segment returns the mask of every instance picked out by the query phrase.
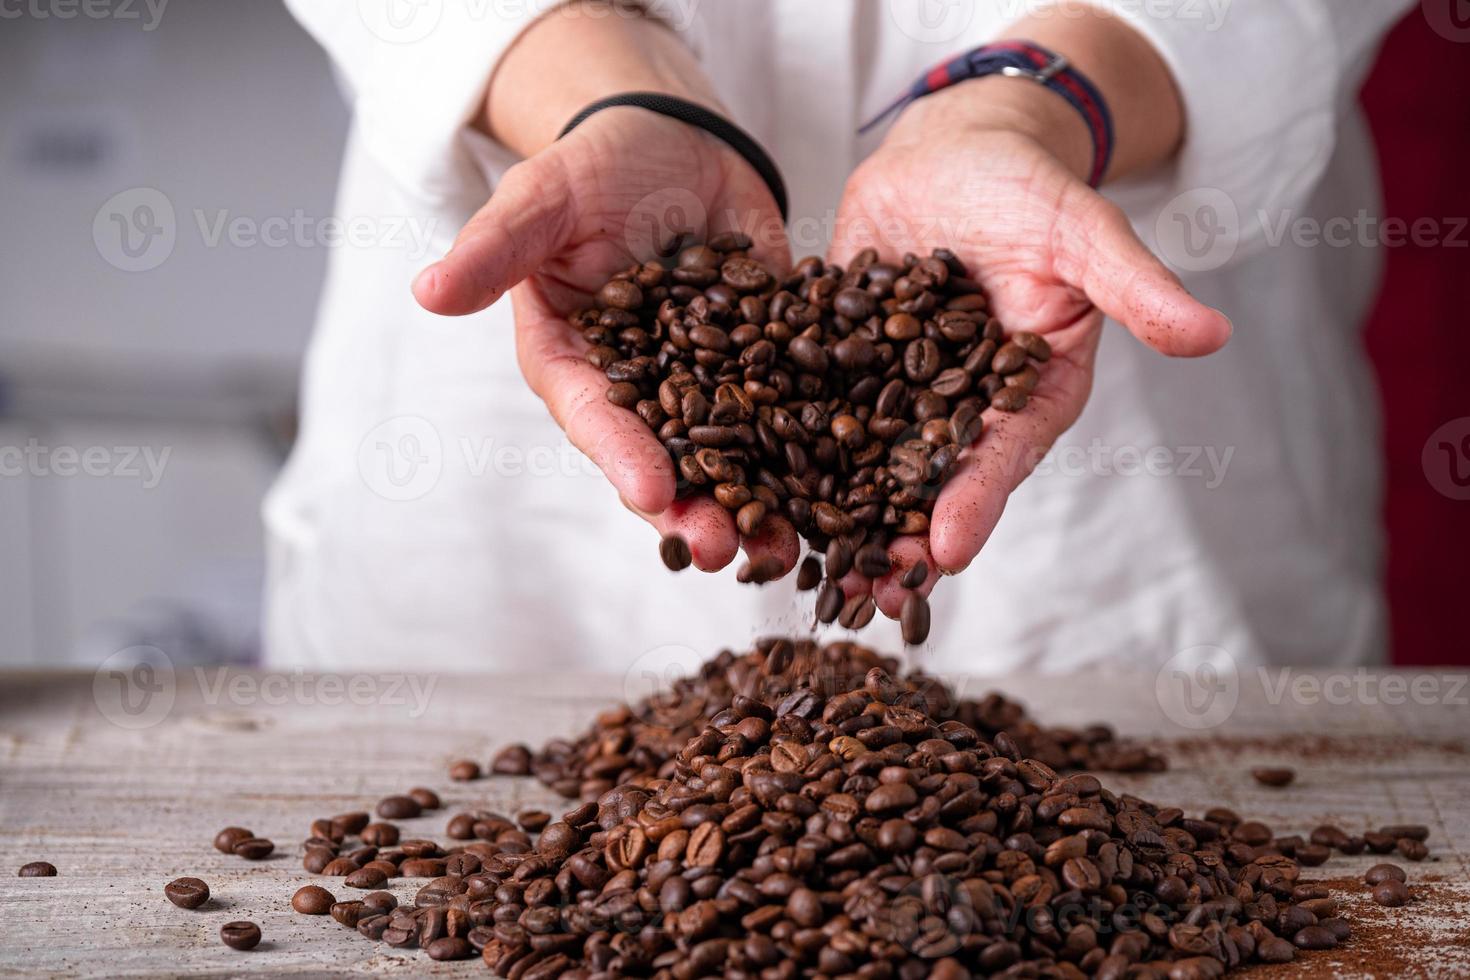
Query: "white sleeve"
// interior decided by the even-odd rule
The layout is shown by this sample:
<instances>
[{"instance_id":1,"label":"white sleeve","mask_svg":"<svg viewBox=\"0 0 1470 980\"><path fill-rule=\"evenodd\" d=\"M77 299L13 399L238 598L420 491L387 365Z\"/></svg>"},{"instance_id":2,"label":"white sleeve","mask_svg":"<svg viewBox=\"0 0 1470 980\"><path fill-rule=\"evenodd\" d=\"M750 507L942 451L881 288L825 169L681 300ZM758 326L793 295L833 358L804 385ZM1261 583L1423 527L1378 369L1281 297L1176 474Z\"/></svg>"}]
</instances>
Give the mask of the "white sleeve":
<instances>
[{"instance_id":1,"label":"white sleeve","mask_svg":"<svg viewBox=\"0 0 1470 980\"><path fill-rule=\"evenodd\" d=\"M430 200L450 199L463 194L466 175L477 173L466 125L477 110L497 62L525 28L563 0L285 0L300 23L325 48L348 83L362 147L409 193Z\"/></svg>"},{"instance_id":2,"label":"white sleeve","mask_svg":"<svg viewBox=\"0 0 1470 980\"><path fill-rule=\"evenodd\" d=\"M1184 144L1167 171L1124 182L1109 191L1143 207L1235 209L1220 219L1237 223L1239 255L1247 254L1264 239L1261 217L1301 206L1322 175L1334 151L1340 115L1351 107L1382 36L1412 4L1411 0L1183 0L1087 0L1095 6L1112 11L1150 41L1170 68L1180 91L1186 115Z\"/></svg>"}]
</instances>

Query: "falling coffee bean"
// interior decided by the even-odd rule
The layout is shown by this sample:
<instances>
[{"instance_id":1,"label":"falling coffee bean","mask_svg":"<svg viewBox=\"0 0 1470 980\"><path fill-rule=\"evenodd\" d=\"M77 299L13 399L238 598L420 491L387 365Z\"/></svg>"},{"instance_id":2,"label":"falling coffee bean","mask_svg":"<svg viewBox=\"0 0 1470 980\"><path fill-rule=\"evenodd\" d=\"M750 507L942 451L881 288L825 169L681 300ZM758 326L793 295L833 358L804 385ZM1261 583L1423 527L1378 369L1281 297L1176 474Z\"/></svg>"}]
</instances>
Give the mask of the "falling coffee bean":
<instances>
[{"instance_id":1,"label":"falling coffee bean","mask_svg":"<svg viewBox=\"0 0 1470 980\"><path fill-rule=\"evenodd\" d=\"M689 567L692 562L692 553L687 541L680 535L669 535L662 538L660 545L660 555L666 567L672 571L681 571Z\"/></svg>"}]
</instances>

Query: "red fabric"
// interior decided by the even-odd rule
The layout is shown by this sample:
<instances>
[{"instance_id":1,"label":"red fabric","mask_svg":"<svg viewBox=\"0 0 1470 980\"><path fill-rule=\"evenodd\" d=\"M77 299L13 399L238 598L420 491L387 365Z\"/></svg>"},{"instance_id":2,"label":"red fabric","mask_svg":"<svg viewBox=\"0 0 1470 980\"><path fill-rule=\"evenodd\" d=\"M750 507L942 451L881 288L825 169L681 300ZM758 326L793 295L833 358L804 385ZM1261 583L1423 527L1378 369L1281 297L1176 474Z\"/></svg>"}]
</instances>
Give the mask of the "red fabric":
<instances>
[{"instance_id":1,"label":"red fabric","mask_svg":"<svg viewBox=\"0 0 1470 980\"><path fill-rule=\"evenodd\" d=\"M1425 463L1425 445L1443 424L1470 416L1470 230L1464 225L1470 210L1470 68L1470 18L1454 41L1437 32L1418 6L1390 35L1361 97L1369 118L1380 158L1385 198L1384 218L1433 219L1440 246L1408 243L1386 248L1386 281L1367 328L1366 342L1381 388L1385 431L1388 550L1387 574L1393 662L1401 665L1470 664L1470 644L1464 625L1470 551L1470 500L1455 500L1439 490L1454 463L1441 455L1439 473ZM1460 446L1460 469L1470 474L1470 446ZM1428 0L1432 4L1466 7L1461 0ZM1435 446L1430 455L1450 452Z\"/></svg>"}]
</instances>

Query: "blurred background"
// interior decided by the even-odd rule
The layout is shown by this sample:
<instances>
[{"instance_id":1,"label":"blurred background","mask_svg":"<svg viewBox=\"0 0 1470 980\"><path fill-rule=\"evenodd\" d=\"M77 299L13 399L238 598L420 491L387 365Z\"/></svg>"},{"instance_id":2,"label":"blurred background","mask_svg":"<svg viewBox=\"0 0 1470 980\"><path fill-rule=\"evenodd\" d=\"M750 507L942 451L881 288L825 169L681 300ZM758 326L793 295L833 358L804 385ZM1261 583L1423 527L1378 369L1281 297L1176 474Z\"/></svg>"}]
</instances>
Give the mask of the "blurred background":
<instances>
[{"instance_id":1,"label":"blurred background","mask_svg":"<svg viewBox=\"0 0 1470 980\"><path fill-rule=\"evenodd\" d=\"M331 243L333 191L349 114L325 56L278 4L222 0L139 1L91 17L80 4L7 4L0 26L0 473L0 667L92 666L126 646L157 645L178 663L249 662L256 654L264 561L259 504L291 445L298 373ZM1380 152L1387 218L1433 217L1447 233L1441 245L1384 247L1388 275L1365 337L1384 399L1389 556L1385 574L1393 620L1393 659L1399 664L1470 663L1460 612L1470 546L1470 330L1470 228L1447 236L1469 213L1470 57L1444 57L1446 24L1470 37L1470 15L1459 0L1427 1L1392 34L1362 96Z\"/></svg>"}]
</instances>

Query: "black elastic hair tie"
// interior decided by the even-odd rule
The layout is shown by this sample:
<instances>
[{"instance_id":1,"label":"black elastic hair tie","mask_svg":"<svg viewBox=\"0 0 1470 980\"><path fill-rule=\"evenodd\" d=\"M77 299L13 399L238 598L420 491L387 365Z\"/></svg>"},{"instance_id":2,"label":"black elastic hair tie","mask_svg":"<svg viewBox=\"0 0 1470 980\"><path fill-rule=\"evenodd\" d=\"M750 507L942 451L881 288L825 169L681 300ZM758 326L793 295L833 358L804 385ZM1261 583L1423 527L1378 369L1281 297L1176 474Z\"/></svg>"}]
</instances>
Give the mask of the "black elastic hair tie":
<instances>
[{"instance_id":1,"label":"black elastic hair tie","mask_svg":"<svg viewBox=\"0 0 1470 980\"><path fill-rule=\"evenodd\" d=\"M677 120L706 131L727 144L751 165L766 184L775 200L783 222L787 220L788 204L785 185L779 171L770 157L754 138L733 123L716 113L692 102L665 94L652 92L628 92L600 99L583 108L562 129L557 138L561 139L594 114L608 108L628 106L642 108Z\"/></svg>"}]
</instances>

